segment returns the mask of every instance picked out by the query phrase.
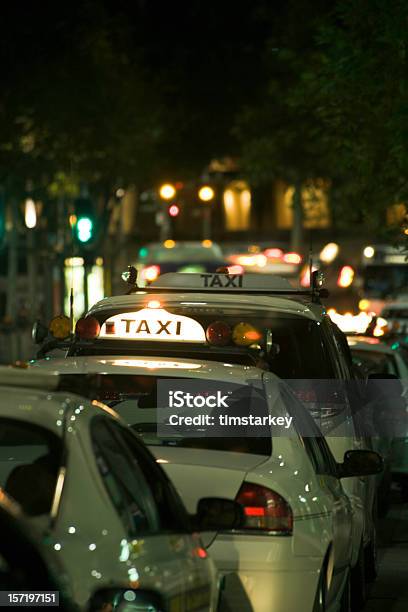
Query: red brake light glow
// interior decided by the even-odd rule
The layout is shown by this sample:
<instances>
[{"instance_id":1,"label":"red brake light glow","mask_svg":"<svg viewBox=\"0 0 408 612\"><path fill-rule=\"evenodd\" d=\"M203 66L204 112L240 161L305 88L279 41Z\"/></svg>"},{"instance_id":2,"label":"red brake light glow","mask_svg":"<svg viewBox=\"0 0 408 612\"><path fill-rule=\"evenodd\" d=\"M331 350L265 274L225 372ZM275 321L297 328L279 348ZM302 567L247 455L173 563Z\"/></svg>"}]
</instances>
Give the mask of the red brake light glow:
<instances>
[{"instance_id":1,"label":"red brake light glow","mask_svg":"<svg viewBox=\"0 0 408 612\"><path fill-rule=\"evenodd\" d=\"M244 267L238 264L234 264L236 265L231 265L227 267L228 274L243 274L244 272Z\"/></svg>"},{"instance_id":2,"label":"red brake light glow","mask_svg":"<svg viewBox=\"0 0 408 612\"><path fill-rule=\"evenodd\" d=\"M151 265L144 268L142 269L141 274L141 278L146 281L149 282L156 280L160 273L160 267L157 265Z\"/></svg>"},{"instance_id":3,"label":"red brake light glow","mask_svg":"<svg viewBox=\"0 0 408 612\"><path fill-rule=\"evenodd\" d=\"M264 251L264 255L269 258L278 259L282 259L283 255L283 253L282 249L278 248L269 248Z\"/></svg>"},{"instance_id":4,"label":"red brake light glow","mask_svg":"<svg viewBox=\"0 0 408 612\"><path fill-rule=\"evenodd\" d=\"M98 337L100 332L100 325L97 319L93 317L86 317L78 320L76 324L75 331L80 338L89 340L94 339Z\"/></svg>"},{"instance_id":5,"label":"red brake light glow","mask_svg":"<svg viewBox=\"0 0 408 612\"><path fill-rule=\"evenodd\" d=\"M245 516L265 516L265 509L260 507L245 507L244 512Z\"/></svg>"},{"instance_id":6,"label":"red brake light glow","mask_svg":"<svg viewBox=\"0 0 408 612\"><path fill-rule=\"evenodd\" d=\"M244 512L246 519L243 529L266 531L281 534L291 534L293 529L293 515L291 507L281 495L274 491L261 485L245 482L242 486L237 496L236 501L244 506Z\"/></svg>"},{"instance_id":7,"label":"red brake light glow","mask_svg":"<svg viewBox=\"0 0 408 612\"><path fill-rule=\"evenodd\" d=\"M207 554L204 548L200 547L196 547L195 550L196 556L202 559L206 559L208 555Z\"/></svg>"},{"instance_id":8,"label":"red brake light glow","mask_svg":"<svg viewBox=\"0 0 408 612\"><path fill-rule=\"evenodd\" d=\"M179 215L180 209L178 205L177 204L173 204L168 208L168 212L171 217L176 217Z\"/></svg>"}]
</instances>

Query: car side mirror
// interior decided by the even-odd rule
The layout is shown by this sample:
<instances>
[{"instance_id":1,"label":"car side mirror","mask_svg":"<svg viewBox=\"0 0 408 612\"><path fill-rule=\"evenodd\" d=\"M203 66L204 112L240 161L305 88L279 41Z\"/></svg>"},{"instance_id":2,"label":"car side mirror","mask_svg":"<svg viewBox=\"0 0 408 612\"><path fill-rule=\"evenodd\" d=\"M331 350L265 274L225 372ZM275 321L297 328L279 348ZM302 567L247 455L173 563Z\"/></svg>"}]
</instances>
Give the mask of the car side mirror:
<instances>
[{"instance_id":1,"label":"car side mirror","mask_svg":"<svg viewBox=\"0 0 408 612\"><path fill-rule=\"evenodd\" d=\"M32 331L32 339L35 344L40 344L44 341L48 334L48 327L45 326L42 322L38 320L33 324Z\"/></svg>"},{"instance_id":2,"label":"car side mirror","mask_svg":"<svg viewBox=\"0 0 408 612\"><path fill-rule=\"evenodd\" d=\"M142 612L162 612L166 609L161 596L153 591L144 590L120 587L103 588L95 591L88 603L87 612L104 612L108 610L120 610L124 612L129 612L133 611Z\"/></svg>"},{"instance_id":3,"label":"car side mirror","mask_svg":"<svg viewBox=\"0 0 408 612\"><path fill-rule=\"evenodd\" d=\"M193 527L199 531L213 531L239 529L244 525L245 519L244 513L242 505L235 501L230 499L207 497L209 498L202 498L198 501L197 508L197 513L193 518Z\"/></svg>"},{"instance_id":4,"label":"car side mirror","mask_svg":"<svg viewBox=\"0 0 408 612\"><path fill-rule=\"evenodd\" d=\"M377 452L368 450L350 450L345 453L343 463L338 465L340 478L351 477L357 477L373 475L383 472L384 462L382 457Z\"/></svg>"}]
</instances>

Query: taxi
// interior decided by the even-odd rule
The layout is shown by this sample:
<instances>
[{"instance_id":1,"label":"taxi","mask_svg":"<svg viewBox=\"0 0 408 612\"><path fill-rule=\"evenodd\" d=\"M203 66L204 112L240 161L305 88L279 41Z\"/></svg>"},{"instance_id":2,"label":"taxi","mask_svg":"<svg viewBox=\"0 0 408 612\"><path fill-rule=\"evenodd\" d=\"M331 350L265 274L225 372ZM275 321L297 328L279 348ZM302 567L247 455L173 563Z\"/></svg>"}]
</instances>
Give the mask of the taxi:
<instances>
[{"instance_id":1,"label":"taxi","mask_svg":"<svg viewBox=\"0 0 408 612\"><path fill-rule=\"evenodd\" d=\"M148 287L138 288L136 271L130 268L124 276L130 286L128 294L104 299L93 306L84 318L78 321L75 334L70 334L69 325L58 331L58 338L43 335L44 342L37 357L45 357L53 349L65 350L65 356L130 356L169 357L173 356L260 367L273 372L286 382L307 406L324 433L336 461L341 462L346 451L368 449L367 432L362 431L356 417L361 399L354 388L355 378L350 353L345 337L330 319L319 300L325 295L316 274L312 274L313 285L310 290L294 288L287 279L272 275L209 273L193 274L165 273ZM376 481L372 478L348 478L343 485L351 500L355 517L353 524L353 587L362 603L365 596L365 578L374 579L377 567L376 542Z\"/></svg>"},{"instance_id":2,"label":"taxi","mask_svg":"<svg viewBox=\"0 0 408 612\"><path fill-rule=\"evenodd\" d=\"M135 266L138 271L139 281L139 285L148 285L155 280L162 274L172 272L181 272L185 273L192 272L201 272L214 271L220 266L226 265L226 261L220 247L215 243L208 239L201 241L176 241L171 239L167 239L162 243L150 243L145 245L140 248Z\"/></svg>"},{"instance_id":3,"label":"taxi","mask_svg":"<svg viewBox=\"0 0 408 612\"><path fill-rule=\"evenodd\" d=\"M198 533L192 531L189 517L177 493L161 468L141 442L111 408L59 389L61 381L57 373L25 370L2 367L0 371L0 493L5 492L19 504L33 528L41 531L43 543L61 557L61 562L67 573L75 601L83 610L96 591L106 593L107 598L112 589L124 594L124 599L138 603L141 597L139 590L156 593L161 605L151 610L187 610L216 611L219 592L215 567L203 547ZM234 513L239 506L230 501L201 499L201 507L214 514L214 503L219 515L208 522L214 528L240 524ZM101 608L110 604L108 599L101 601ZM200 528L201 513L198 515L196 529Z\"/></svg>"},{"instance_id":4,"label":"taxi","mask_svg":"<svg viewBox=\"0 0 408 612\"><path fill-rule=\"evenodd\" d=\"M243 505L246 520L238 530L206 530L203 535L204 543L225 581L219 611L251 609L255 612L286 612L349 611L353 556L353 527L356 517L352 504L342 485L347 479L376 472L382 465L380 457L368 451L347 451L341 463L337 463L309 413L283 381L273 374L253 366L183 358L114 355L110 356L82 356L34 361L30 367L44 371L59 371L63 386L109 404L140 435L174 482L190 512L194 510L200 496L232 498ZM263 424L252 429L235 424L239 414L261 419ZM203 397L210 408L205 414L198 408L204 405ZM227 415L234 419L232 427L225 428ZM219 428L213 426L211 419L218 417ZM182 400L187 402L179 411L175 410ZM182 413L184 421L177 420Z\"/></svg>"}]
</instances>

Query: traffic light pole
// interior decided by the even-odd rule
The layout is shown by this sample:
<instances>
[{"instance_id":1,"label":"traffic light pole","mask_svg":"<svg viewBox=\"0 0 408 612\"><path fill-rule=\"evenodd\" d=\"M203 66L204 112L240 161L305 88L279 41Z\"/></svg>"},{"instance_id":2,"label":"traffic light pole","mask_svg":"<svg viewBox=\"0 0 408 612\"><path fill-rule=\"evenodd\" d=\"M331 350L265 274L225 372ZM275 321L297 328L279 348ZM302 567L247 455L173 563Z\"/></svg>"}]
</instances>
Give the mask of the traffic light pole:
<instances>
[{"instance_id":1,"label":"traffic light pole","mask_svg":"<svg viewBox=\"0 0 408 612\"><path fill-rule=\"evenodd\" d=\"M211 238L211 205L205 204L203 206L203 219L202 234L202 238L203 240Z\"/></svg>"},{"instance_id":2,"label":"traffic light pole","mask_svg":"<svg viewBox=\"0 0 408 612\"><path fill-rule=\"evenodd\" d=\"M158 213L161 214L160 235L160 241L164 241L167 239L171 238L171 226L170 219L167 213L168 212L162 211L164 212Z\"/></svg>"},{"instance_id":3,"label":"traffic light pole","mask_svg":"<svg viewBox=\"0 0 408 612\"><path fill-rule=\"evenodd\" d=\"M9 209L11 224L8 234L8 254L7 293L6 316L7 320L11 323L15 321L17 309L17 284L18 262L18 245L17 222L17 204L14 200L9 203Z\"/></svg>"},{"instance_id":4,"label":"traffic light pole","mask_svg":"<svg viewBox=\"0 0 408 612\"><path fill-rule=\"evenodd\" d=\"M27 261L28 283L29 304L31 317L34 321L38 315L37 308L37 259L35 247L35 229L27 229Z\"/></svg>"}]
</instances>

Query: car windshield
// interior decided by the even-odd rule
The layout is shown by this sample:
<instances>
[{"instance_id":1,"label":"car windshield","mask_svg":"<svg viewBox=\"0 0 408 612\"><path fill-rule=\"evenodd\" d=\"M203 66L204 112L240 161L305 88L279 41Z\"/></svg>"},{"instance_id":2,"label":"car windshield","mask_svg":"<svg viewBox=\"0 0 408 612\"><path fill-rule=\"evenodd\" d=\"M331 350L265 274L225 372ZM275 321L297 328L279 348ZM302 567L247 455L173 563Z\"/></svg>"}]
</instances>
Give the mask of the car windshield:
<instances>
[{"instance_id":1,"label":"car windshield","mask_svg":"<svg viewBox=\"0 0 408 612\"><path fill-rule=\"evenodd\" d=\"M140 263L145 264L145 263L158 264L167 262L172 263L184 262L189 263L193 262L214 261L218 261L222 260L222 253L219 247L213 244L207 247L202 246L200 243L196 245L177 243L172 247L168 248L161 246L153 246L142 249L143 256L140 257Z\"/></svg>"},{"instance_id":2,"label":"car windshield","mask_svg":"<svg viewBox=\"0 0 408 612\"><path fill-rule=\"evenodd\" d=\"M196 423L171 430L171 435L167 435L168 428L160 429L160 424L164 422L162 416L175 412L180 413L179 404L170 405L171 389L182 390L194 397L216 396L216 389L220 389L221 397L226 398L227 406L221 405L202 409L195 406L183 408L182 413L193 417L204 412L218 420L217 415L227 413L234 416L246 416L251 414L263 417L268 417L268 405L263 392L249 381L245 384L240 384L207 379L176 377L163 377L152 375L116 374L74 374L63 376L63 387L103 402L116 411L148 445L172 446L266 455L271 454L271 437L269 428L266 436L264 430L261 436L248 433L248 428L236 430L243 434L236 437L230 429L228 437L224 435L226 430L222 427L216 430L204 423L198 427ZM181 396L175 396L178 401Z\"/></svg>"}]
</instances>

